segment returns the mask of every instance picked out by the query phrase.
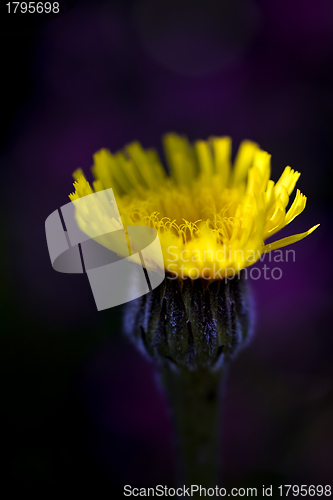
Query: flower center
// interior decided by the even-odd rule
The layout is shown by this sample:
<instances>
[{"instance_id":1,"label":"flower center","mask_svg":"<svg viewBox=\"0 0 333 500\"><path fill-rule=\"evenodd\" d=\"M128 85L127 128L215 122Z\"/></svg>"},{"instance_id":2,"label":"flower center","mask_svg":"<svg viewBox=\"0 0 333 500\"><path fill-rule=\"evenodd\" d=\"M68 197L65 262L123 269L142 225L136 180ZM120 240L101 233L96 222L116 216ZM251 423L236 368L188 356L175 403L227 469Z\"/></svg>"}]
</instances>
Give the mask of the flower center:
<instances>
[{"instance_id":1,"label":"flower center","mask_svg":"<svg viewBox=\"0 0 333 500\"><path fill-rule=\"evenodd\" d=\"M215 231L219 234L219 239L229 237L235 222L235 213L244 189L228 189L223 186L224 182L220 175L215 175L208 184L202 177L194 179L189 185L177 186L171 177L157 191L147 190L140 196L126 195L117 200L122 216L126 213L132 222L142 221L157 228L160 232L169 231L182 235L187 241L200 234L200 229L205 228Z\"/></svg>"}]
</instances>

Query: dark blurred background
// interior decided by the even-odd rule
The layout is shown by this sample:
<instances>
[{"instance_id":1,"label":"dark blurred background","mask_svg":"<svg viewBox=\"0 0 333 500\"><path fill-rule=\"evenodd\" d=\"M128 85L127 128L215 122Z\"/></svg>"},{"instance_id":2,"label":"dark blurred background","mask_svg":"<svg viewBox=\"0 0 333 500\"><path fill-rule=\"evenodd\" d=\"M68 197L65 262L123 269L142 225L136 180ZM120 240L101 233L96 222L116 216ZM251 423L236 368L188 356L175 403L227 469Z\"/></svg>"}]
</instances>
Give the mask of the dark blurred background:
<instances>
[{"instance_id":1,"label":"dark blurred background","mask_svg":"<svg viewBox=\"0 0 333 500\"><path fill-rule=\"evenodd\" d=\"M104 146L114 151L136 138L146 147L160 147L162 134L170 130L187 134L191 140L216 135L231 135L235 150L243 138L253 139L272 155L273 177L276 181L286 164L303 172L297 187L309 197L305 212L281 233L281 237L304 231L316 223L322 224L313 235L295 245L296 261L282 264L283 275L280 280L251 280L256 302L256 329L253 341L231 366L221 422L225 485L229 487L293 484L332 484L333 444L332 232L333 106L333 4L331 0L206 0L201 2L193 0L61 1L62 15L38 22L8 14L2 5L1 40L2 96L1 171L1 370L2 488L9 485L12 493L35 492L50 497L65 493L89 493L100 499L121 493L125 484L136 486L174 485L172 436L165 399L156 386L153 367L121 335L122 307L97 312L86 276L56 273L51 266L45 238L44 219L67 201L72 188L72 172L81 166L88 175L93 153Z\"/></svg>"}]
</instances>

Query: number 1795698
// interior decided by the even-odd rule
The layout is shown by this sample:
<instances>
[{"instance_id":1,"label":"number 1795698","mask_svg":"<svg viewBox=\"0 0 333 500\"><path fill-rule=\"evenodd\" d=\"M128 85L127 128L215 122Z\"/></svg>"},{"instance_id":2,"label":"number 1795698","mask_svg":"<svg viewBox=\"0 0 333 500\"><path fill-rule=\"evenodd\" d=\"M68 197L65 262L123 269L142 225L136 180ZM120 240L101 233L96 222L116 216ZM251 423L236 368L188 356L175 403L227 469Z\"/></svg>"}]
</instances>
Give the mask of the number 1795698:
<instances>
[{"instance_id":1,"label":"number 1795698","mask_svg":"<svg viewBox=\"0 0 333 500\"><path fill-rule=\"evenodd\" d=\"M44 13L48 14L49 13L55 13L55 14L60 12L60 6L59 2L9 2L6 4L9 14L22 13L22 14L29 13L33 14L34 13L40 14Z\"/></svg>"}]
</instances>

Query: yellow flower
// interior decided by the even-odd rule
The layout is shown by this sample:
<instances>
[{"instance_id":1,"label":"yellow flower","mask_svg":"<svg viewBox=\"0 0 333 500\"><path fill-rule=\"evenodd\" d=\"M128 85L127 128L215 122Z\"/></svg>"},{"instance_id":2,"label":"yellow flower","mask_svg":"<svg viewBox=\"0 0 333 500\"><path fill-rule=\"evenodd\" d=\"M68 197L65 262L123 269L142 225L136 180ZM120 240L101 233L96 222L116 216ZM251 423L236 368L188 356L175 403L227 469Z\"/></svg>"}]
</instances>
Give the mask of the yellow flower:
<instances>
[{"instance_id":1,"label":"yellow flower","mask_svg":"<svg viewBox=\"0 0 333 500\"><path fill-rule=\"evenodd\" d=\"M291 236L265 246L265 240L287 225L305 209L306 198L298 189L295 198L288 209L289 198L294 189L300 174L287 166L277 182L270 181L270 155L253 142L242 141L232 167L231 160L231 139L227 137L213 137L205 141L200 140L191 145L185 137L174 134L164 136L164 148L170 172L168 176L156 151L143 149L137 141L127 146L124 151L112 154L104 148L95 154L92 170L95 180L92 188L85 178L81 169L73 173L75 192L69 196L72 201L92 193L112 187L122 220L112 220L113 227L140 225L155 227L158 232L163 252L165 270L183 277L214 279L234 275L242 269L256 262L262 254L291 244L302 239L315 230L318 225L303 233ZM82 213L76 215L80 228L89 234L89 214ZM110 248L125 256L127 249ZM105 222L105 214L100 214L100 219ZM107 247L107 242L100 241Z\"/></svg>"}]
</instances>

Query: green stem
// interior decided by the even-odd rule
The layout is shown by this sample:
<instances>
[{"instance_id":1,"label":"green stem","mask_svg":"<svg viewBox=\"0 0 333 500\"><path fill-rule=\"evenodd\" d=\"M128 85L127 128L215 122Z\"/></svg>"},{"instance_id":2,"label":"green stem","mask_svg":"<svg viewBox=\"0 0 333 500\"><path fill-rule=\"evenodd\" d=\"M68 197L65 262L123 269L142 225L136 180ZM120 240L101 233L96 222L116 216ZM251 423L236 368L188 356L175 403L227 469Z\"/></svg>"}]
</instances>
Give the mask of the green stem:
<instances>
[{"instance_id":1,"label":"green stem","mask_svg":"<svg viewBox=\"0 0 333 500\"><path fill-rule=\"evenodd\" d=\"M214 371L203 369L191 371L186 368L174 370L169 366L162 368L161 377L171 409L176 435L176 449L178 461L178 484L187 486L198 485L207 488L214 488L218 485L220 464L219 456L220 418L220 410L222 371Z\"/></svg>"}]
</instances>

